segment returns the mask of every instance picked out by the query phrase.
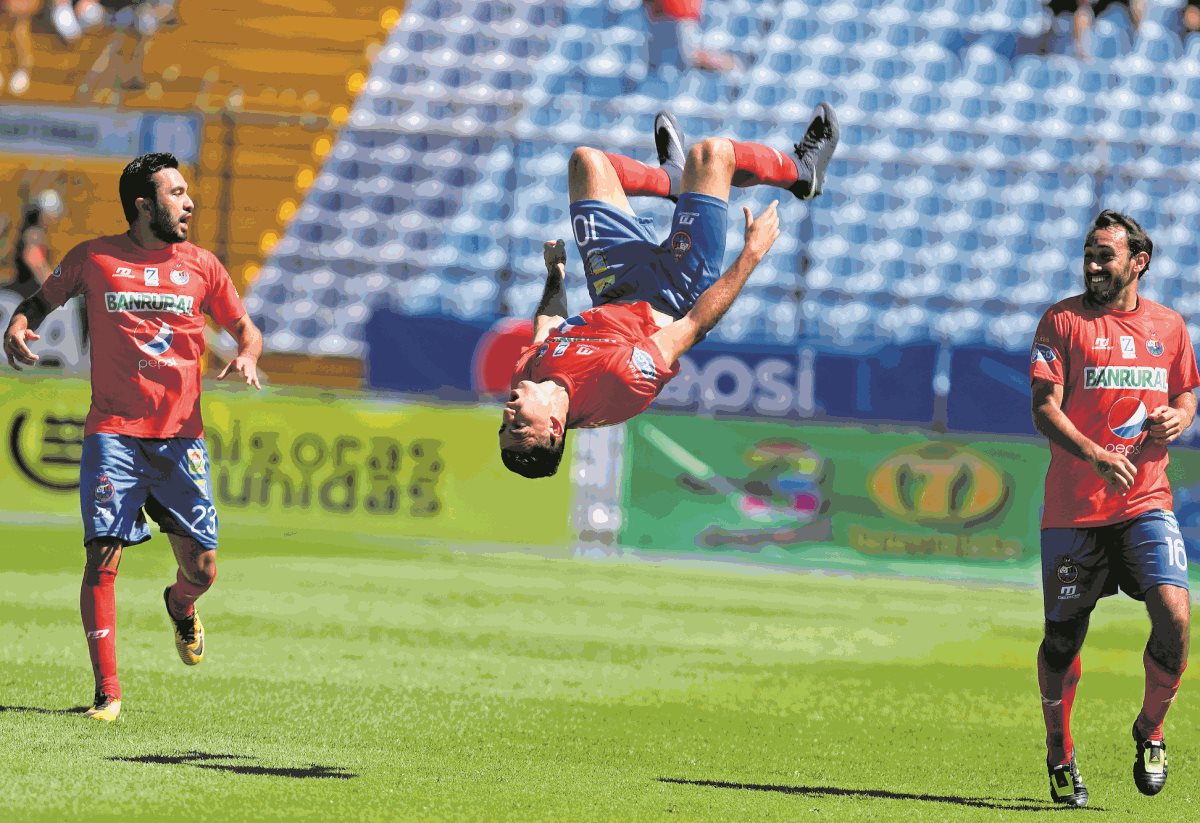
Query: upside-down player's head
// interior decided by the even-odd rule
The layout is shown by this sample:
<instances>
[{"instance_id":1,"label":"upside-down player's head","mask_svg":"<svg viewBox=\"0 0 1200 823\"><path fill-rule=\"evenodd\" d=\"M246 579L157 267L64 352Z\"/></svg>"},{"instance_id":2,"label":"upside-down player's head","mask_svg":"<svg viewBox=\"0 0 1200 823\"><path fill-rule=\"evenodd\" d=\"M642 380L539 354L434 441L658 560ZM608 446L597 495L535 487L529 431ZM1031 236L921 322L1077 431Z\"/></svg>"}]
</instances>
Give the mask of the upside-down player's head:
<instances>
[{"instance_id":1,"label":"upside-down player's head","mask_svg":"<svg viewBox=\"0 0 1200 823\"><path fill-rule=\"evenodd\" d=\"M548 477L556 473L564 451L566 436L564 422L553 413L550 392L546 386L522 380L512 391L509 400L504 407L499 435L502 462L511 471L528 478Z\"/></svg>"},{"instance_id":2,"label":"upside-down player's head","mask_svg":"<svg viewBox=\"0 0 1200 823\"><path fill-rule=\"evenodd\" d=\"M1096 218L1085 239L1083 266L1084 284L1088 296L1097 303L1106 304L1114 302L1121 293L1147 272L1153 252L1153 242L1142 227L1134 219L1113 210L1104 210Z\"/></svg>"},{"instance_id":3,"label":"upside-down player's head","mask_svg":"<svg viewBox=\"0 0 1200 823\"><path fill-rule=\"evenodd\" d=\"M132 227L139 219L145 218L147 229L161 242L172 244L187 240L188 225L194 205L187 191L187 184L179 170L178 160L170 153L158 152L141 155L125 166L119 181L119 192L124 215Z\"/></svg>"}]
</instances>

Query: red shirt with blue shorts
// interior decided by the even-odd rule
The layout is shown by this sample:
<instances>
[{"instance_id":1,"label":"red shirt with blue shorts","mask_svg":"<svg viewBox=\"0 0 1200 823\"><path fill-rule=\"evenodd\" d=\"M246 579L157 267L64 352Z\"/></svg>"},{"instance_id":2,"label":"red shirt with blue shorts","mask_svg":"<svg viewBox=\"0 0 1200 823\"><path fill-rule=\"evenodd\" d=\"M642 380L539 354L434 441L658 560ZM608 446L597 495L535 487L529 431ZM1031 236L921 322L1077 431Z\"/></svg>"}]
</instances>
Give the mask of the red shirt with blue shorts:
<instances>
[{"instance_id":1,"label":"red shirt with blue shorts","mask_svg":"<svg viewBox=\"0 0 1200 823\"><path fill-rule=\"evenodd\" d=\"M204 350L205 313L223 326L232 326L246 312L227 271L212 253L186 242L155 250L142 248L124 234L85 241L71 250L41 287L44 299L53 309L78 294L85 299L91 345L92 403L86 420L80 490L86 542L95 537L115 537L130 545L149 538L142 511L143 504L164 530L192 536L205 546L216 547L216 524L199 401L201 382L200 360Z\"/></svg>"},{"instance_id":2,"label":"red shirt with blue shorts","mask_svg":"<svg viewBox=\"0 0 1200 823\"><path fill-rule=\"evenodd\" d=\"M649 339L659 328L647 302L609 303L593 308L567 320L542 343L525 348L518 359L512 380L513 388L522 380L537 382L552 380L565 388L570 398L567 428L582 428L606 426L622 422L644 411L667 383L677 375L679 367L668 365L654 342Z\"/></svg>"},{"instance_id":3,"label":"red shirt with blue shorts","mask_svg":"<svg viewBox=\"0 0 1200 823\"><path fill-rule=\"evenodd\" d=\"M1050 440L1051 459L1045 482L1045 502L1041 525L1045 590L1048 617L1063 620L1094 604L1096 597L1114 593L1118 586L1139 600L1148 587L1162 583L1187 586L1186 555L1172 511L1172 496L1166 473L1169 458L1166 446L1148 438L1148 413L1200 384L1194 352L1184 321L1176 311L1142 297L1133 311L1090 307L1079 294L1053 305L1042 317L1031 352L1030 378L1063 385L1062 411L1082 434L1109 452L1126 456L1137 468L1134 485L1124 494L1109 486L1089 464Z\"/></svg>"}]
</instances>

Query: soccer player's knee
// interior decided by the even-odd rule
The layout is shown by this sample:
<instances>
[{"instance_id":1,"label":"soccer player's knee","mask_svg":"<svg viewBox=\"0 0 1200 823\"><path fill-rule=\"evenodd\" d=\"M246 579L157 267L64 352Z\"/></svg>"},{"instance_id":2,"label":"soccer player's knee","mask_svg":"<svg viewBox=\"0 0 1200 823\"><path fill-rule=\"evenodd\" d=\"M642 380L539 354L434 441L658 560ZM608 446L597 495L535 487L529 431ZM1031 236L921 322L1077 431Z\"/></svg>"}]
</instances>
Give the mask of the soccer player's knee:
<instances>
[{"instance_id":1,"label":"soccer player's knee","mask_svg":"<svg viewBox=\"0 0 1200 823\"><path fill-rule=\"evenodd\" d=\"M85 544L86 560L85 570L89 572L96 572L102 568L115 573L121 556L122 544L118 539L106 537L100 537L92 540Z\"/></svg>"},{"instance_id":2,"label":"soccer player's knee","mask_svg":"<svg viewBox=\"0 0 1200 823\"><path fill-rule=\"evenodd\" d=\"M605 172L609 162L602 151L585 146L581 146L575 149L570 157L568 169L571 176L576 177L591 178Z\"/></svg>"},{"instance_id":3,"label":"soccer player's knee","mask_svg":"<svg viewBox=\"0 0 1200 823\"><path fill-rule=\"evenodd\" d=\"M1063 670L1070 666L1072 662L1081 649L1087 628L1087 618L1068 621L1046 621L1043 651L1047 663L1053 670Z\"/></svg>"},{"instance_id":4,"label":"soccer player's knee","mask_svg":"<svg viewBox=\"0 0 1200 823\"><path fill-rule=\"evenodd\" d=\"M726 166L732 169L735 162L732 143L726 138L707 138L692 145L688 151L687 161L689 165L709 167Z\"/></svg>"}]
</instances>

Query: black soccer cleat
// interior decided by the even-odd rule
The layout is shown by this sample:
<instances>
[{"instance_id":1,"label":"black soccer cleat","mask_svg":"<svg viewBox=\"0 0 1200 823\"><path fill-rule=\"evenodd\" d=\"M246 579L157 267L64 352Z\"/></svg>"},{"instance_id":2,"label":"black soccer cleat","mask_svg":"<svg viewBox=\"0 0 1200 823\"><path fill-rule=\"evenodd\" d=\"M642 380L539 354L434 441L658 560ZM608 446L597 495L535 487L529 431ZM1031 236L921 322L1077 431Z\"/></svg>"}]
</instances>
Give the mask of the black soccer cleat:
<instances>
[{"instance_id":1,"label":"black soccer cleat","mask_svg":"<svg viewBox=\"0 0 1200 823\"><path fill-rule=\"evenodd\" d=\"M818 104L802 141L794 146L800 178L789 189L799 200L811 200L822 192L826 170L840 138L840 130L835 112L829 104L825 102Z\"/></svg>"},{"instance_id":2,"label":"black soccer cleat","mask_svg":"<svg viewBox=\"0 0 1200 823\"><path fill-rule=\"evenodd\" d=\"M1051 798L1055 803L1074 807L1086 807L1088 800L1088 792L1078 769L1075 758L1074 752L1069 762L1061 765L1048 766Z\"/></svg>"},{"instance_id":3,"label":"black soccer cleat","mask_svg":"<svg viewBox=\"0 0 1200 823\"><path fill-rule=\"evenodd\" d=\"M680 192L683 170L686 160L683 135L676 118L667 111L660 111L654 118L654 140L659 164L667 173L670 180L670 193L669 198L673 201L677 201Z\"/></svg>"},{"instance_id":4,"label":"black soccer cleat","mask_svg":"<svg viewBox=\"0 0 1200 823\"><path fill-rule=\"evenodd\" d=\"M1131 732L1137 749L1133 769L1133 778L1136 786L1140 793L1147 796L1156 795L1164 788L1168 773L1165 741L1145 739L1140 735L1135 721Z\"/></svg>"}]
</instances>

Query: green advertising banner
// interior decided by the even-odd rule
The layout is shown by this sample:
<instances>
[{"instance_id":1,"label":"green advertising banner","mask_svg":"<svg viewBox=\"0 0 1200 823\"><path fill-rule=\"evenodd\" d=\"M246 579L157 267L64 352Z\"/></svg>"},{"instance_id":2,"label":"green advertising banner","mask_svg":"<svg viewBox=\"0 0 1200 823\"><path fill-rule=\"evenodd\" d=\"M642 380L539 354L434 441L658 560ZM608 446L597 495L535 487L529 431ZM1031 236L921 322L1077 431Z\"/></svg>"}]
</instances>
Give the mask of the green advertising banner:
<instances>
[{"instance_id":1,"label":"green advertising banner","mask_svg":"<svg viewBox=\"0 0 1200 823\"><path fill-rule=\"evenodd\" d=\"M570 484L567 472L538 483L536 494L504 469L497 456L496 432L499 416L492 408L422 406L357 395L351 397L283 390L256 391L222 385L209 387L202 398L214 498L224 523L254 523L291 529L306 528L470 542L513 542L528 545L561 545L569 541ZM0 378L0 422L4 427L3 455L0 459L0 519L5 515L78 517L78 465L91 389L85 381L30 376Z\"/></svg>"},{"instance_id":2,"label":"green advertising banner","mask_svg":"<svg viewBox=\"0 0 1200 823\"><path fill-rule=\"evenodd\" d=\"M1038 580L1039 524L1048 452L1044 442L1031 439L982 440L968 437L845 426L709 419L683 416L644 415L628 424L620 543L632 549L758 559L802 567L1029 581ZM1177 490L1177 506L1191 495L1184 478L1200 479L1200 456L1193 449L1177 449L1172 456L1171 478Z\"/></svg>"}]
</instances>

